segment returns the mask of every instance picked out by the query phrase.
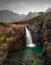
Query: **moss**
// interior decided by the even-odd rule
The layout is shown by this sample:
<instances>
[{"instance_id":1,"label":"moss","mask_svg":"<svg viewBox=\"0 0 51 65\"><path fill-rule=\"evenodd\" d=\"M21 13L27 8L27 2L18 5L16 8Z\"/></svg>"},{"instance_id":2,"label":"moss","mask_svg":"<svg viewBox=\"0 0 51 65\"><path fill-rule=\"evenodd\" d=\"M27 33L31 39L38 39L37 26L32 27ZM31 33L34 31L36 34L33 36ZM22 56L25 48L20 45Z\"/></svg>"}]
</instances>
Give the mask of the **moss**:
<instances>
[{"instance_id":1,"label":"moss","mask_svg":"<svg viewBox=\"0 0 51 65\"><path fill-rule=\"evenodd\" d=\"M6 41L6 35L2 34L0 34L0 45Z\"/></svg>"},{"instance_id":2,"label":"moss","mask_svg":"<svg viewBox=\"0 0 51 65\"><path fill-rule=\"evenodd\" d=\"M34 65L38 65L38 61L36 60L31 64Z\"/></svg>"}]
</instances>

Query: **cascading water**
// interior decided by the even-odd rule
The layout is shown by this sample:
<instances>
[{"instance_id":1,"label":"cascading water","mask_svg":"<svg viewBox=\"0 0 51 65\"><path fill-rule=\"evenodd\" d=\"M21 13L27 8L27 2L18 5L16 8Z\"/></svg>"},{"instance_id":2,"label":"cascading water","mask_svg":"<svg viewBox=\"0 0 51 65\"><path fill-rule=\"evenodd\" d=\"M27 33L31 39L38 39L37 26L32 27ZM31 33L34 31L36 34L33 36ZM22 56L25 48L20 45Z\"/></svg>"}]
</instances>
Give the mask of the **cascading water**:
<instances>
[{"instance_id":1,"label":"cascading water","mask_svg":"<svg viewBox=\"0 0 51 65\"><path fill-rule=\"evenodd\" d=\"M26 28L26 46L29 47L35 47L35 44L33 44L31 34L27 27Z\"/></svg>"}]
</instances>

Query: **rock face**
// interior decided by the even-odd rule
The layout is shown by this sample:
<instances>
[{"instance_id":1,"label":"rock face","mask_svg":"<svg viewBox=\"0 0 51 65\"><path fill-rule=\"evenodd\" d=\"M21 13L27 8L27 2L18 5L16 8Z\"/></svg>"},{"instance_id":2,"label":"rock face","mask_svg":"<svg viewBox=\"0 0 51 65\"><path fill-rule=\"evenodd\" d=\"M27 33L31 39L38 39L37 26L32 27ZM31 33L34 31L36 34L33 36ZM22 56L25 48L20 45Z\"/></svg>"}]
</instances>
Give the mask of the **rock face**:
<instances>
[{"instance_id":1,"label":"rock face","mask_svg":"<svg viewBox=\"0 0 51 65\"><path fill-rule=\"evenodd\" d=\"M28 28L31 33L32 37L33 43L38 45L41 44L39 40L40 36L39 27L40 29L39 24L34 23L31 25L27 25Z\"/></svg>"},{"instance_id":2,"label":"rock face","mask_svg":"<svg viewBox=\"0 0 51 65\"><path fill-rule=\"evenodd\" d=\"M4 26L1 25L0 28L1 28L0 33L0 37L2 33L2 38L5 37L6 34L6 37L5 40L6 38L5 42L7 46L7 51L19 50L25 48L26 44L26 39L25 34L26 36L25 32L26 34L25 25L21 25L13 24L7 24L6 22ZM1 41L3 41L2 39Z\"/></svg>"},{"instance_id":3,"label":"rock face","mask_svg":"<svg viewBox=\"0 0 51 65\"><path fill-rule=\"evenodd\" d=\"M26 42L26 41L25 37L26 39L25 34L25 27L26 26L22 25L10 24L8 30L7 28L7 32L6 32L8 36L6 40L8 40L6 42L8 46L7 50L9 51L18 50L25 48Z\"/></svg>"},{"instance_id":4,"label":"rock face","mask_svg":"<svg viewBox=\"0 0 51 65\"><path fill-rule=\"evenodd\" d=\"M51 43L48 43L50 44L46 47L47 49L48 61L50 61L51 63Z\"/></svg>"},{"instance_id":5,"label":"rock face","mask_svg":"<svg viewBox=\"0 0 51 65\"><path fill-rule=\"evenodd\" d=\"M1 64L5 65L3 64L7 57L8 52L11 52L12 51L24 49L26 46L26 39L25 34L26 36L25 32L26 34L25 27L24 25L11 24L7 24L9 25L5 24L8 26L0 26L1 30L0 28L0 40L1 40L0 43L0 65L3 65ZM3 41L4 38L4 43ZM6 34L6 38L5 36ZM1 39L1 38L2 38L3 39Z\"/></svg>"},{"instance_id":6,"label":"rock face","mask_svg":"<svg viewBox=\"0 0 51 65\"><path fill-rule=\"evenodd\" d=\"M48 64L46 65L51 65L51 25L50 27L51 23L51 22L47 23L49 22L45 23L47 24L47 32L45 33L44 31L45 35L44 33L45 36L44 37L45 39L43 47L43 53L42 51L43 55L42 53L43 57L42 56L44 63Z\"/></svg>"}]
</instances>

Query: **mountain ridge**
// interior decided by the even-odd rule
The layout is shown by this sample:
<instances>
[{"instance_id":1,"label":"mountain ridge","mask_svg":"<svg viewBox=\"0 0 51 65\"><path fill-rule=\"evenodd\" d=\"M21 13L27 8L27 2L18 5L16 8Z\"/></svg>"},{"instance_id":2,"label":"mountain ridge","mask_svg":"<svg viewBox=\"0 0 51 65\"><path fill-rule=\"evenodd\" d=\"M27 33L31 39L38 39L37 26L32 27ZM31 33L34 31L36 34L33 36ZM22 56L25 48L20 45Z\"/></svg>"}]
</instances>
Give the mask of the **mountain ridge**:
<instances>
[{"instance_id":1,"label":"mountain ridge","mask_svg":"<svg viewBox=\"0 0 51 65\"><path fill-rule=\"evenodd\" d=\"M47 10L46 8L46 12L51 12L51 8L50 6Z\"/></svg>"},{"instance_id":2,"label":"mountain ridge","mask_svg":"<svg viewBox=\"0 0 51 65\"><path fill-rule=\"evenodd\" d=\"M0 13L0 22L13 22L20 21L24 21L28 20L37 16L39 16L39 12L32 12L30 11L27 15L16 13L12 11L8 10L1 10ZM45 13L50 12L51 12L51 7L47 9L46 9Z\"/></svg>"},{"instance_id":3,"label":"mountain ridge","mask_svg":"<svg viewBox=\"0 0 51 65\"><path fill-rule=\"evenodd\" d=\"M20 15L17 13L15 13L9 10L3 10L1 11L0 12L0 20L3 21L1 20L5 21L3 20L8 21L12 21L10 22L14 21L18 21L22 19L22 17L23 19L25 15L24 14Z\"/></svg>"}]
</instances>

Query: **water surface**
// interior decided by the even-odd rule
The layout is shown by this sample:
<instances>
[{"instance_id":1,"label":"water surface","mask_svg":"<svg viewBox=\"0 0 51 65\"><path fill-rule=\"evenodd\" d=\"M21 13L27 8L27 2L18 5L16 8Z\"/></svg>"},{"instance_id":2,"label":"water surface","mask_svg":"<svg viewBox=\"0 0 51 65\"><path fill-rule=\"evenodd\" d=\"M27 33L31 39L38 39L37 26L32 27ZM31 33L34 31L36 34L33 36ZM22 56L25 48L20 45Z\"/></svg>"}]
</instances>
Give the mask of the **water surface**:
<instances>
[{"instance_id":1,"label":"water surface","mask_svg":"<svg viewBox=\"0 0 51 65\"><path fill-rule=\"evenodd\" d=\"M11 64L16 65L20 65L22 62L22 65L33 65L31 64L35 65L37 63L37 64L38 65L37 60L37 56L39 55L40 56L42 52L42 47L40 45L36 45L38 46L32 48L28 47L25 48L25 49L17 51L11 52L9 53L8 58L9 60L8 65L13 65ZM33 60L34 62L35 64L33 64ZM10 60L11 60L11 61L10 62ZM35 62L36 62L36 63L35 63Z\"/></svg>"}]
</instances>

